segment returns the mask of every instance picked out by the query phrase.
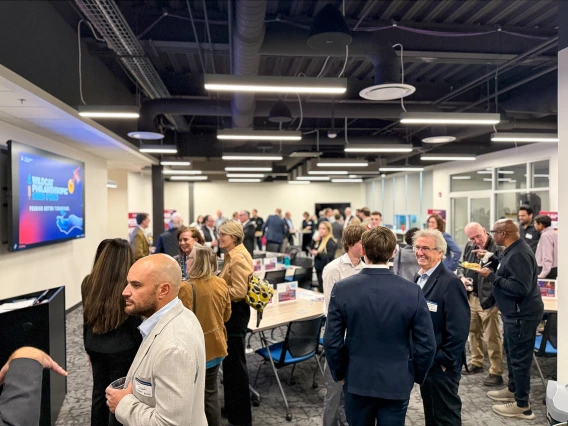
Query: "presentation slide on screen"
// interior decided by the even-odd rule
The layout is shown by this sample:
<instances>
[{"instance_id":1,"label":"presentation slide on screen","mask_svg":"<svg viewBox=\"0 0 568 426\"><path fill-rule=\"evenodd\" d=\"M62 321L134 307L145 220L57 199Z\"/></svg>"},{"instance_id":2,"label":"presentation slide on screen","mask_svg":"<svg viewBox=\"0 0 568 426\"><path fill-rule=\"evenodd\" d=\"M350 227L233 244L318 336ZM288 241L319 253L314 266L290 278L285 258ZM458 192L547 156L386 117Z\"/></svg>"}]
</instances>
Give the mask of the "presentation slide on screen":
<instances>
[{"instance_id":1,"label":"presentation slide on screen","mask_svg":"<svg viewBox=\"0 0 568 426\"><path fill-rule=\"evenodd\" d=\"M28 153L20 152L19 160L19 247L62 239L84 236L83 211L83 167L67 162Z\"/></svg>"}]
</instances>

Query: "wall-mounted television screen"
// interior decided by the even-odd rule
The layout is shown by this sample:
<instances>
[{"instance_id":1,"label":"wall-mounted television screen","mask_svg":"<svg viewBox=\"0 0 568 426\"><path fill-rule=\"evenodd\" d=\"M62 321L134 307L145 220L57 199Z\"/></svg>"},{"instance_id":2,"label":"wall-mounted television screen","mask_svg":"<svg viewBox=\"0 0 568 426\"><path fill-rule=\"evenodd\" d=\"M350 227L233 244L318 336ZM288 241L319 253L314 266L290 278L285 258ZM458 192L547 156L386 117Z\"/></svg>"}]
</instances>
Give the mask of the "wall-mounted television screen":
<instances>
[{"instance_id":1,"label":"wall-mounted television screen","mask_svg":"<svg viewBox=\"0 0 568 426\"><path fill-rule=\"evenodd\" d=\"M85 211L84 202L85 196L84 163L13 141L8 141L9 159L8 187L10 192L8 199L9 220L8 233L8 248L12 251L17 251L78 238L85 237Z\"/></svg>"}]
</instances>

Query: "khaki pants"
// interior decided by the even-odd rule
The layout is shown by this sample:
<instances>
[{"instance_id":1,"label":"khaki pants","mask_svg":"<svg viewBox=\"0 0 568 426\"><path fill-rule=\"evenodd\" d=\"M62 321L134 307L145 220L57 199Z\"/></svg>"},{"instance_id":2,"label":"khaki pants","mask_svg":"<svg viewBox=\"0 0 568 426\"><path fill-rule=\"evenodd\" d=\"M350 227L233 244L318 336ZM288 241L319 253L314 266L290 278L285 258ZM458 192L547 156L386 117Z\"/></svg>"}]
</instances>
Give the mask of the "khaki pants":
<instances>
[{"instance_id":1,"label":"khaki pants","mask_svg":"<svg viewBox=\"0 0 568 426\"><path fill-rule=\"evenodd\" d=\"M486 340L490 365L489 373L499 376L503 375L503 368L502 364L503 358L503 351L502 338L500 330L500 325L501 319L499 311L495 305L486 311L482 308L478 297L469 293L469 302L471 313L470 329L471 359L471 363L482 368L484 360L483 343L484 338Z\"/></svg>"}]
</instances>

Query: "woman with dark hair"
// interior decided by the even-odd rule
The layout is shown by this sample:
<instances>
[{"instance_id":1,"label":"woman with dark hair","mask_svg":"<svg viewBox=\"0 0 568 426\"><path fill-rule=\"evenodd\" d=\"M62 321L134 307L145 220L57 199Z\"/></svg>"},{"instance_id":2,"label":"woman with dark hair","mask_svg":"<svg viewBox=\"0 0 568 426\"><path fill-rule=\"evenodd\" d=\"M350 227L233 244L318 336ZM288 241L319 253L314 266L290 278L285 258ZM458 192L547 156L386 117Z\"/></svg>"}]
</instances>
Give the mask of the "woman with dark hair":
<instances>
[{"instance_id":1,"label":"woman with dark hair","mask_svg":"<svg viewBox=\"0 0 568 426\"><path fill-rule=\"evenodd\" d=\"M177 236L179 244L179 255L174 256L174 258L178 263L182 271L182 279L186 280L188 276L188 273L191 268L189 264L191 260L189 256L195 243L203 245L205 244L204 238L200 231L196 228L182 226L177 232Z\"/></svg>"},{"instance_id":2,"label":"woman with dark hair","mask_svg":"<svg viewBox=\"0 0 568 426\"><path fill-rule=\"evenodd\" d=\"M447 250L444 259L442 263L452 272L456 271L462 252L461 248L457 245L449 233L445 232L445 222L441 216L436 214L428 217L427 224L427 228L431 230L437 230L441 232L447 244Z\"/></svg>"},{"instance_id":3,"label":"woman with dark hair","mask_svg":"<svg viewBox=\"0 0 568 426\"><path fill-rule=\"evenodd\" d=\"M205 339L206 362L205 399L205 410L208 426L221 426L222 422L218 396L218 382L217 378L220 365L227 354L227 333L225 325L231 316L231 304L228 287L225 281L215 275L217 268L217 256L211 249L200 244L196 243L189 255L190 259L188 273L188 282L182 281L178 296L185 307L194 312L202 327ZM195 290L196 304L193 299L193 290Z\"/></svg>"},{"instance_id":4,"label":"woman with dark hair","mask_svg":"<svg viewBox=\"0 0 568 426\"><path fill-rule=\"evenodd\" d=\"M138 327L142 319L128 316L124 311L125 305L122 293L127 283L128 271L134 262L134 258L129 242L123 239L103 240L97 251L98 256L91 272L83 281L81 288L83 304L84 330L84 345L92 366L93 380L91 426L120 425L110 412L106 404L105 389L116 379L126 376L142 340Z\"/></svg>"},{"instance_id":5,"label":"woman with dark hair","mask_svg":"<svg viewBox=\"0 0 568 426\"><path fill-rule=\"evenodd\" d=\"M312 239L315 225L315 223L310 217L309 212L304 212L303 215L304 219L302 223L303 234L302 235L302 251L305 251L308 255L309 249L308 247Z\"/></svg>"}]
</instances>

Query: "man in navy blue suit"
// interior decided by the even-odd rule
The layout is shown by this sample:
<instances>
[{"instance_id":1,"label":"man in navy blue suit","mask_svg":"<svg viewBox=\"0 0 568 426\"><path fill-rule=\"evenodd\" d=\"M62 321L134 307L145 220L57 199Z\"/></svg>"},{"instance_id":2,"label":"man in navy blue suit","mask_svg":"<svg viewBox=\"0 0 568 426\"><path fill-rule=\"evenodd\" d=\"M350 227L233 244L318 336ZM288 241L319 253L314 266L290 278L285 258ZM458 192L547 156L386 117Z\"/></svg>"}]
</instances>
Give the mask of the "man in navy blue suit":
<instances>
[{"instance_id":1,"label":"man in navy blue suit","mask_svg":"<svg viewBox=\"0 0 568 426\"><path fill-rule=\"evenodd\" d=\"M470 309L465 288L460 279L443 265L442 261L447 249L447 245L442 233L436 230L418 231L414 236L414 248L416 258L421 269L416 278L416 282L422 290L430 312L436 339L436 353L434 362L421 388L426 426L461 426L461 400L458 394L464 348L468 337L470 321Z\"/></svg>"},{"instance_id":2,"label":"man in navy blue suit","mask_svg":"<svg viewBox=\"0 0 568 426\"><path fill-rule=\"evenodd\" d=\"M377 425L404 426L409 398L414 382L421 384L432 363L435 352L435 341L432 323L424 297L419 287L412 283L392 274L388 268L387 262L393 255L396 245L396 237L388 228L378 227L363 233L362 240L365 266L360 273L340 281L333 287L329 307L324 340L324 347L329 369L334 380L343 383L346 416L350 426L371 426Z\"/></svg>"}]
</instances>

